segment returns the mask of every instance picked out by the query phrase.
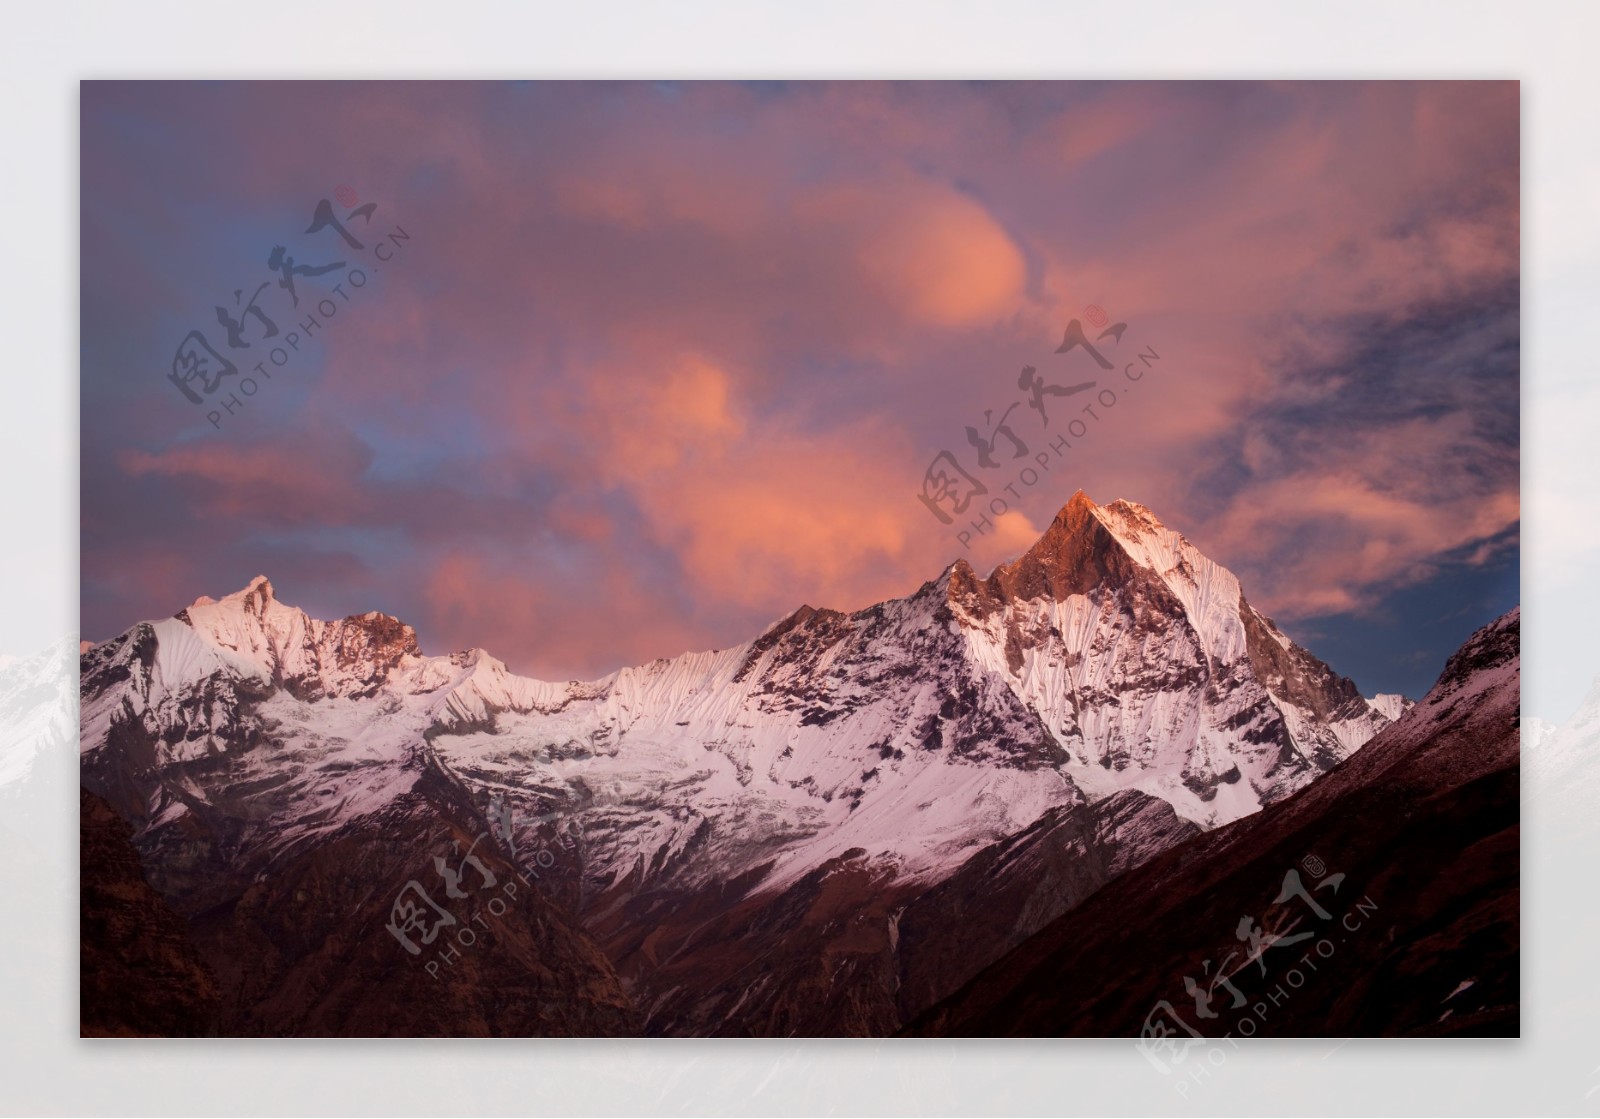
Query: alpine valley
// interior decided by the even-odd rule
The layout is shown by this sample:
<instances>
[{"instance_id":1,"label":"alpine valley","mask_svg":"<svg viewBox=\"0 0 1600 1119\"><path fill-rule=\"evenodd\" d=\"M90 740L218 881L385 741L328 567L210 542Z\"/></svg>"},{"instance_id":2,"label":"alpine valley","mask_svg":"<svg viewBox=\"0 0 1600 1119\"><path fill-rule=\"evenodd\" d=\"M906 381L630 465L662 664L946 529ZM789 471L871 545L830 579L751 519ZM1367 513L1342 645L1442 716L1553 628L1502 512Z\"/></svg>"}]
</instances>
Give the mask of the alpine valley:
<instances>
[{"instance_id":1,"label":"alpine valley","mask_svg":"<svg viewBox=\"0 0 1600 1119\"><path fill-rule=\"evenodd\" d=\"M1009 1029L1003 1020L1015 986L1068 965L1080 940L1097 945L1116 930L1071 925L1075 911L1134 922L1156 886L1186 905L1195 881L1170 882L1191 849L1217 883L1260 856L1250 837L1283 838L1281 803L1315 804L1319 819L1337 819L1341 796L1367 807L1386 767L1345 764L1394 724L1386 759L1429 741L1440 773L1473 736L1473 705L1494 702L1493 734L1505 734L1505 672L1515 673L1515 637L1494 630L1496 657L1452 662L1451 734L1441 747L1425 712L1399 696L1366 697L1250 606L1237 579L1136 503L1097 504L1077 493L1028 553L983 577L961 560L909 595L849 614L804 605L743 645L626 668L595 682L552 683L516 676L485 650L425 657L412 626L375 612L323 622L279 601L267 578L86 648L81 655L84 1033L268 1035L464 1035L883 1036L902 1032L1120 1032L1083 1008L1034 1005ZM1465 927L1449 945L1451 969L1470 971L1479 933ZM1490 809L1469 797L1448 800L1453 825ZM1482 888L1515 897L1515 876L1484 876ZM1483 950L1485 966L1516 965L1514 948ZM1476 670L1498 673L1493 688L1465 679Z\"/></svg>"}]
</instances>

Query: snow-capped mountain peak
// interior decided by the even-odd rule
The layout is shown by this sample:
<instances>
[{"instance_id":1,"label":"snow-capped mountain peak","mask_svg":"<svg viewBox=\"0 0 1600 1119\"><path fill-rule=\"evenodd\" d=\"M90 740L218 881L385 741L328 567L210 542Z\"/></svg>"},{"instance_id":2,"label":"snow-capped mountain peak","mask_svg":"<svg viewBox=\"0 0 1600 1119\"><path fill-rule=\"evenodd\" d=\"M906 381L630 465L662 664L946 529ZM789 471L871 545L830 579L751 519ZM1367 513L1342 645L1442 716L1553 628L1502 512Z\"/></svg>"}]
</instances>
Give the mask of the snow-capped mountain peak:
<instances>
[{"instance_id":1,"label":"snow-capped mountain peak","mask_svg":"<svg viewBox=\"0 0 1600 1119\"><path fill-rule=\"evenodd\" d=\"M369 694L408 657L422 656L414 628L393 617L373 610L326 623L278 600L268 578L258 575L243 589L216 600L203 596L175 616L200 638L255 665L263 677L311 699L321 695Z\"/></svg>"}]
</instances>

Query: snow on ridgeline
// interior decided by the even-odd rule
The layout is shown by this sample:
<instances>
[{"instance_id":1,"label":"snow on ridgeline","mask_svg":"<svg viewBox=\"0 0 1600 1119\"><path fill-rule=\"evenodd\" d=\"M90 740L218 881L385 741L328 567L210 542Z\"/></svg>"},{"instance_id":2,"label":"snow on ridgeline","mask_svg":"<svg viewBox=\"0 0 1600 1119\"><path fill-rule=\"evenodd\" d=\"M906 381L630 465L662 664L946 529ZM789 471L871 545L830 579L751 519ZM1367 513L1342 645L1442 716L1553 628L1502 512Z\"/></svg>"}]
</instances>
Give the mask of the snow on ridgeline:
<instances>
[{"instance_id":1,"label":"snow on ridgeline","mask_svg":"<svg viewBox=\"0 0 1600 1119\"><path fill-rule=\"evenodd\" d=\"M961 560L911 595L849 614L803 607L739 647L660 660L582 684L521 678L484 650L424 657L412 627L378 611L324 622L280 601L264 576L220 600L201 598L173 618L140 625L83 653L81 746L94 772L132 765L128 741L148 742L156 773L140 762L129 783L144 789L144 814L165 826L201 797L232 795L171 767L207 755L228 755L227 786L272 788L272 808L251 825L254 842L272 846L377 809L417 780L419 751L431 753L476 794L501 794L529 818L555 812L584 836L591 874L602 880L629 873L718 878L772 861L771 881L788 880L856 847L912 876L939 877L981 845L1017 833L1051 809L1138 788L1206 828L1244 816L1297 789L1346 757L1405 707L1395 696L1368 700L1247 605L1237 579L1140 506L1123 500L1101 508L1079 493L1028 554L981 579Z\"/></svg>"}]
</instances>

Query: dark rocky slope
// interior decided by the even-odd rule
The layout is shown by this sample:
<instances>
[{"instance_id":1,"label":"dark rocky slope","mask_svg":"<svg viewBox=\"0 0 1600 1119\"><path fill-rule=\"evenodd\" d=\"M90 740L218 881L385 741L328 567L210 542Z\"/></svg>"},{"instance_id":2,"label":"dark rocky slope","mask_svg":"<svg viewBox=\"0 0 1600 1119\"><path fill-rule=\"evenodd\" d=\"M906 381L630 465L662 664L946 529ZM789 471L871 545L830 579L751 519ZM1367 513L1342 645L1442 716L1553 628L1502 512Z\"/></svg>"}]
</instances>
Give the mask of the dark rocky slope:
<instances>
[{"instance_id":1,"label":"dark rocky slope","mask_svg":"<svg viewBox=\"0 0 1600 1119\"><path fill-rule=\"evenodd\" d=\"M133 830L101 798L83 789L80 794L80 846L83 868L80 881L80 1029L82 1036L207 1036L216 1034L221 1008L216 980L201 960L185 922L146 881L132 838Z\"/></svg>"},{"instance_id":2,"label":"dark rocky slope","mask_svg":"<svg viewBox=\"0 0 1600 1119\"><path fill-rule=\"evenodd\" d=\"M1023 944L913 1023L907 1033L938 1036L1007 1035L1128 1036L1169 1031L1180 1044L1194 1036L1515 1036L1519 1028L1519 615L1514 611L1474 635L1452 659L1428 696L1339 769L1262 813L1190 840L1115 881ZM1262 930L1284 937L1251 960L1250 933ZM1213 980L1226 971L1239 995ZM1295 882L1326 917L1292 889Z\"/></svg>"}]
</instances>

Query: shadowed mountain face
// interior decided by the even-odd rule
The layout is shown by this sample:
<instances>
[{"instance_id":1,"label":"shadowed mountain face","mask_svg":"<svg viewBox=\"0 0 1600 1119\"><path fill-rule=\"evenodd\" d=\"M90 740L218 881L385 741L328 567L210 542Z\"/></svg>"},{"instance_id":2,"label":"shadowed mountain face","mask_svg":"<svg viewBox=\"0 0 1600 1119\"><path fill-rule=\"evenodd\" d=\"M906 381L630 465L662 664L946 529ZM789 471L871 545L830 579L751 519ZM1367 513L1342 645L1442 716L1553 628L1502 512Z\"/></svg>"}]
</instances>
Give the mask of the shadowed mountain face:
<instances>
[{"instance_id":1,"label":"shadowed mountain face","mask_svg":"<svg viewBox=\"0 0 1600 1119\"><path fill-rule=\"evenodd\" d=\"M219 1024L220 1000L215 979L198 955L186 923L145 880L138 853L131 841L133 830L100 798L83 789L80 794L80 847L82 862L80 889L80 1025L82 1036L215 1036Z\"/></svg>"},{"instance_id":2,"label":"shadowed mountain face","mask_svg":"<svg viewBox=\"0 0 1600 1119\"><path fill-rule=\"evenodd\" d=\"M631 903L607 919L590 925L637 992L658 993L640 1005L653 1032L713 1036L883 1036L944 995L975 970L1149 855L1200 832L1162 801L1130 789L1095 804L1053 808L1019 833L983 848L937 885L897 879L892 870L858 849L834 858L779 893L746 891L743 882L697 895Z\"/></svg>"},{"instance_id":3,"label":"shadowed mountain face","mask_svg":"<svg viewBox=\"0 0 1600 1119\"><path fill-rule=\"evenodd\" d=\"M1519 865L1519 616L1515 611L1475 634L1453 658L1429 694L1337 771L1260 814L1176 846L1114 882L1039 932L911 1024L907 1032L926 1035L1137 1036L1157 1060L1180 1064L1189 1045L1227 1036L1514 1036L1518 1033Z\"/></svg>"},{"instance_id":4,"label":"shadowed mountain face","mask_svg":"<svg viewBox=\"0 0 1600 1119\"><path fill-rule=\"evenodd\" d=\"M424 773L410 794L391 803L384 812L315 847L281 857L270 867L242 867L218 856L217 838L196 826L168 836L150 863L159 868L166 898L146 884L129 827L98 797L83 791L83 1033L90 1034L277 1036L617 1036L637 1033L636 1017L607 960L567 915L540 895L536 867L523 872L490 847L473 850L474 863L460 858L474 837L453 820L470 814L440 773ZM457 900L436 889L425 899L409 885L432 872L434 857L463 872ZM416 928L406 931L407 904L420 911ZM389 926L398 925L418 951L409 951Z\"/></svg>"},{"instance_id":5,"label":"shadowed mountain face","mask_svg":"<svg viewBox=\"0 0 1600 1119\"><path fill-rule=\"evenodd\" d=\"M325 623L279 601L266 578L85 650L81 658L82 782L130 824L148 882L184 921L220 992L223 1033L416 1033L891 1034L983 968L1154 855L1290 797L1353 754L1406 706L1397 696L1369 700L1249 606L1235 578L1134 503L1099 506L1078 494L1028 553L983 579L960 561L910 595L849 614L804 607L738 648L654 662L585 684L522 679L483 650L427 658L410 627L376 612ZM437 949L462 931L494 950ZM435 934L413 954L407 934Z\"/></svg>"}]
</instances>

